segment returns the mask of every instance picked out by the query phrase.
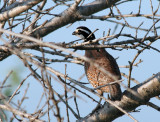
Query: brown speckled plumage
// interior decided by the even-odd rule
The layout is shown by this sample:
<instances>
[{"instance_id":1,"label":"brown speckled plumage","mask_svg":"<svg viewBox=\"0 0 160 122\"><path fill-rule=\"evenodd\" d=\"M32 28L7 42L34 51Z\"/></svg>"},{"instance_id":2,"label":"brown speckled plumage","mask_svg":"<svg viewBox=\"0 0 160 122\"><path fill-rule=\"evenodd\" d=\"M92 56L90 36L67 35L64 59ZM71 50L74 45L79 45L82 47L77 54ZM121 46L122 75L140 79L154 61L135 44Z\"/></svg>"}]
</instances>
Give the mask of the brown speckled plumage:
<instances>
[{"instance_id":1,"label":"brown speckled plumage","mask_svg":"<svg viewBox=\"0 0 160 122\"><path fill-rule=\"evenodd\" d=\"M85 56L91 59L100 66L104 68L107 71L115 76L116 76L117 80L119 80L121 79L121 75L117 64L114 58L104 49L99 49L97 50L86 50L85 52ZM95 66L90 64L89 62L85 62L85 72L88 79L92 86L95 88L99 86L104 85L108 83L114 82L115 80L111 77L104 73L96 67ZM121 98L121 94L122 94L120 86L118 83L112 85L103 87L99 89L97 89L97 91L99 94L103 94L105 92L109 92L111 96L111 100L120 100ZM85 41L87 41L95 39L95 36L93 35L89 37L91 38L87 38L89 33L92 33L91 32L88 28L81 26L82 27L78 27L76 31L72 34L80 36L78 35L80 35L84 37ZM80 31L77 30L79 29ZM84 32L83 30L84 28ZM88 33L86 33L87 31ZM96 44L98 44L97 42Z\"/></svg>"},{"instance_id":2,"label":"brown speckled plumage","mask_svg":"<svg viewBox=\"0 0 160 122\"><path fill-rule=\"evenodd\" d=\"M91 59L100 66L104 68L107 71L115 76L117 76L117 80L121 79L121 77L119 69L115 60L109 53L104 50L106 49L100 49L99 51L95 50L86 50L85 52L85 56ZM98 87L99 86L104 85L111 82L114 82L114 79L110 77L106 74L101 71L96 67L94 65L90 65L90 63L86 62L85 63L85 72L89 81L94 88ZM101 88L97 90L99 94L102 94L104 92L110 92L112 101L113 100L120 100L121 98L121 92L120 85L116 83L116 84L110 86L106 86Z\"/></svg>"}]
</instances>

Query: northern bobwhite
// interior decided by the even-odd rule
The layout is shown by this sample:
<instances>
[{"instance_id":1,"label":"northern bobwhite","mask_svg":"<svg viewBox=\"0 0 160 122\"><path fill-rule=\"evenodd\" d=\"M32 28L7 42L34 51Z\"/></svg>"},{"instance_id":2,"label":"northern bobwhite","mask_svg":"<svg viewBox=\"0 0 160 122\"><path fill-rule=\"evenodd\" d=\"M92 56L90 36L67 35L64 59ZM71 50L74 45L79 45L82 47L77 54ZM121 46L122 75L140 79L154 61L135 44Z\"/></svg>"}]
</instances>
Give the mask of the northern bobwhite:
<instances>
[{"instance_id":1,"label":"northern bobwhite","mask_svg":"<svg viewBox=\"0 0 160 122\"><path fill-rule=\"evenodd\" d=\"M93 50L85 50L85 56L89 58L102 67L107 71L115 76L116 76L117 80L120 80L121 78L121 76L119 68L114 58L104 49L95 49ZM110 77L105 73L104 73L101 71L96 67L95 66L90 64L89 62L85 62L84 67L85 65L85 72L88 79L92 86L95 88L99 86L104 85L108 83L114 82L115 80L111 77ZM105 92L109 92L111 97L111 100L115 101L116 100L121 100L121 96L122 94L120 86L118 83L115 83L115 84L103 87L99 89L97 89L97 91L99 94L103 94ZM72 34L78 36L86 41L90 41L95 39L95 35L86 27L82 26L78 27ZM100 43L96 42L95 45L99 44Z\"/></svg>"}]
</instances>

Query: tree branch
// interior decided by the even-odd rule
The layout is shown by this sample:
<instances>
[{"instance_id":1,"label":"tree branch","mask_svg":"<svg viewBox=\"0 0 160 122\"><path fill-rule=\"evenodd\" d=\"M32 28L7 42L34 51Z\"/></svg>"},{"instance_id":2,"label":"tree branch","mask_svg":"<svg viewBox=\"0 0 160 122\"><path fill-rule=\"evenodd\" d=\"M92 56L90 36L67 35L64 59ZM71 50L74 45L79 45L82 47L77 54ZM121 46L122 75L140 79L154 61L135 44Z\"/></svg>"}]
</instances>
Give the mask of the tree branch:
<instances>
[{"instance_id":1,"label":"tree branch","mask_svg":"<svg viewBox=\"0 0 160 122\"><path fill-rule=\"evenodd\" d=\"M9 111L17 115L21 116L25 118L27 118L31 121L40 122L45 122L42 120L36 118L38 117L35 117L30 114L20 111L16 109L15 109L9 105L10 104L4 105L0 104L0 108L5 110L8 111Z\"/></svg>"},{"instance_id":2,"label":"tree branch","mask_svg":"<svg viewBox=\"0 0 160 122\"><path fill-rule=\"evenodd\" d=\"M160 72L145 81L142 83L132 88L132 90L133 90L139 94L142 98L140 99L134 95L127 91L124 92L122 97L121 101L115 101L114 104L118 105L120 107L125 110L129 112L137 108L138 106L146 104L149 100L151 98L159 95L160 93ZM87 115L85 118L76 121L80 122L85 121L89 122L102 121L112 121L117 118L123 115L123 113L121 112L116 108L108 103L106 103L102 108L92 114Z\"/></svg>"},{"instance_id":3,"label":"tree branch","mask_svg":"<svg viewBox=\"0 0 160 122\"><path fill-rule=\"evenodd\" d=\"M10 18L12 18L29 9L35 5L42 1L43 0L28 0L26 1L20 2L16 2L13 4L12 4L8 7L1 11L3 12L0 14L0 21L5 21L9 19Z\"/></svg>"},{"instance_id":4,"label":"tree branch","mask_svg":"<svg viewBox=\"0 0 160 122\"><path fill-rule=\"evenodd\" d=\"M93 2L85 5L83 6L81 6L77 7L77 5L75 10L75 7L71 6L71 7L64 11L57 17L52 18L49 22L45 24L45 26L39 29L30 35L34 37L38 36L43 37L51 32L70 23L73 23L81 19L82 14L83 15L88 16L86 15L91 15L100 11L109 7L115 3L119 1L119 0L97 0Z\"/></svg>"},{"instance_id":5,"label":"tree branch","mask_svg":"<svg viewBox=\"0 0 160 122\"><path fill-rule=\"evenodd\" d=\"M85 15L85 16L93 14L102 10L112 5L118 1L120 0L108 0L106 3L106 0L101 0L95 1L86 5L82 6L77 6L80 1L78 0L69 8L61 13L60 16L56 17L53 18L42 27L41 27L32 33L31 32L30 36L37 37L43 37L57 29L66 25L70 23L72 23L81 19L80 15ZM43 0L29 0L22 4L23 6L17 6L17 5L19 4L16 3L11 6L10 8L6 8L6 10L10 10L8 11L2 10L6 12L8 13L6 13L0 14L0 18L4 18L2 19L0 19L0 21L5 20L6 20L19 14L30 8L38 3L42 1ZM0 49L0 61L6 58L12 54L8 51L4 51ZM16 8L12 7L12 6L16 6ZM29 5L27 4L25 3L29 3ZM14 12L17 11L18 9L18 12ZM25 9L22 9L23 8Z\"/></svg>"}]
</instances>

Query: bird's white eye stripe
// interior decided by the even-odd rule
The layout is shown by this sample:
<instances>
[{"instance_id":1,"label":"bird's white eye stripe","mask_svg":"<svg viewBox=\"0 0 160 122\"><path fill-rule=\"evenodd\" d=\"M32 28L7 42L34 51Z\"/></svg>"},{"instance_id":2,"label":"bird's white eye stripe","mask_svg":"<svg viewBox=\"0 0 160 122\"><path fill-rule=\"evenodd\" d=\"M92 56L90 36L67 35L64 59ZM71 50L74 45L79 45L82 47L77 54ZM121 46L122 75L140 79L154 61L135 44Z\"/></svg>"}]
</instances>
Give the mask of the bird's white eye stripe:
<instances>
[{"instance_id":1,"label":"bird's white eye stripe","mask_svg":"<svg viewBox=\"0 0 160 122\"><path fill-rule=\"evenodd\" d=\"M88 34L89 36L90 32L89 31L82 29L77 29L77 32L79 30Z\"/></svg>"}]
</instances>

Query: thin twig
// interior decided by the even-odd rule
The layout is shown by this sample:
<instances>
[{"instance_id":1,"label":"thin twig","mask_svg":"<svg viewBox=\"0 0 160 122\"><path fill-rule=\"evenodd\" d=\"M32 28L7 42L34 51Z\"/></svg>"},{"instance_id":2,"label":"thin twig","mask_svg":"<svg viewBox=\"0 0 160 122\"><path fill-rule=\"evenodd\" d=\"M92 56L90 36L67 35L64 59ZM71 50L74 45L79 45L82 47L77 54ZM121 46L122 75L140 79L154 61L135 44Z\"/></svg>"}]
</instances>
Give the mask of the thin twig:
<instances>
[{"instance_id":1,"label":"thin twig","mask_svg":"<svg viewBox=\"0 0 160 122\"><path fill-rule=\"evenodd\" d=\"M19 85L12 95L8 101L8 103L10 103L14 96L15 96L17 92L21 87L26 80L27 79L32 75L30 73L25 79L21 81Z\"/></svg>"}]
</instances>

